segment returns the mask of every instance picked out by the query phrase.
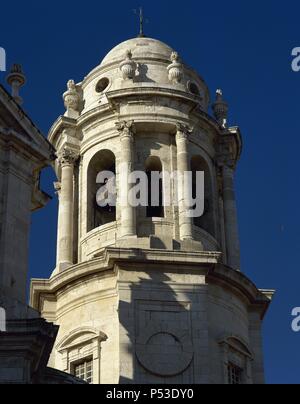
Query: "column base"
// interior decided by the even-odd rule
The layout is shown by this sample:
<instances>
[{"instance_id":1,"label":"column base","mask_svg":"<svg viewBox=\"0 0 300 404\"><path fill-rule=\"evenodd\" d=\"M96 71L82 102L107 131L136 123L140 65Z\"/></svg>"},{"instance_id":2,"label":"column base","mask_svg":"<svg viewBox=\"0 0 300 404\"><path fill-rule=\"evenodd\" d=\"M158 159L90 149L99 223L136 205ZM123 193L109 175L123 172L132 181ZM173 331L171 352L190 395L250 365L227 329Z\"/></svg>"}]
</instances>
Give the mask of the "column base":
<instances>
[{"instance_id":1,"label":"column base","mask_svg":"<svg viewBox=\"0 0 300 404\"><path fill-rule=\"evenodd\" d=\"M126 235L128 236L123 236L119 237L116 241L116 245L117 247L126 248L133 248L135 245L137 249L138 247L138 236L136 235Z\"/></svg>"},{"instance_id":2,"label":"column base","mask_svg":"<svg viewBox=\"0 0 300 404\"><path fill-rule=\"evenodd\" d=\"M185 251L204 251L204 247L202 243L203 242L192 240L194 239L186 239L180 241L180 250Z\"/></svg>"},{"instance_id":3,"label":"column base","mask_svg":"<svg viewBox=\"0 0 300 404\"><path fill-rule=\"evenodd\" d=\"M63 263L59 263L54 270L51 276L52 277L58 274L59 273L64 272L62 271L66 270L74 265L73 263L67 262L61 262Z\"/></svg>"}]
</instances>

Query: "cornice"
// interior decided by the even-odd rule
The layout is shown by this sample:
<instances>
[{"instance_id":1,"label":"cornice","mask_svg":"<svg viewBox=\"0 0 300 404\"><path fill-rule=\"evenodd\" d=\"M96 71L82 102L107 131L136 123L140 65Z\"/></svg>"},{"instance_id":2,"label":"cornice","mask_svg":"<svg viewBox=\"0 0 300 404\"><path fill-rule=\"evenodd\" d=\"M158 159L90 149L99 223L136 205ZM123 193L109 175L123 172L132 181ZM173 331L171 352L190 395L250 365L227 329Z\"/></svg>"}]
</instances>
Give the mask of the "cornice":
<instances>
[{"instance_id":1,"label":"cornice","mask_svg":"<svg viewBox=\"0 0 300 404\"><path fill-rule=\"evenodd\" d=\"M131 87L107 92L106 95L109 101L111 101L135 96L145 96L149 97L156 96L164 96L172 99L176 98L182 101L183 100L187 102L196 106L200 105L200 98L194 95L171 87L171 86L167 87L155 86L146 86L142 87L139 85Z\"/></svg>"},{"instance_id":2,"label":"cornice","mask_svg":"<svg viewBox=\"0 0 300 404\"><path fill-rule=\"evenodd\" d=\"M48 141L54 146L56 142L57 135L62 131L69 128L76 129L77 127L77 120L75 119L69 118L65 116L59 116L52 126L49 131L48 137Z\"/></svg>"},{"instance_id":3,"label":"cornice","mask_svg":"<svg viewBox=\"0 0 300 404\"><path fill-rule=\"evenodd\" d=\"M208 128L212 128L216 134L221 134L221 128L215 119L202 109L200 102L199 97L187 93L173 88L148 87L138 87L128 88L107 92L106 95L109 102L108 104L99 105L81 115L76 119L68 118L64 116L60 116L53 124L49 132L48 139L52 145L56 145L58 136L65 128L72 128L76 130L81 130L86 129L85 125L93 126L95 121L101 116L105 117L105 121L119 117L119 104L124 101L130 102L130 99L136 99L136 103L146 103L148 98L150 100L156 96L171 98L172 100L177 99L191 106L189 114L194 116L193 121L199 119L206 124ZM156 118L152 120L157 122L157 113L139 113L128 117L143 122L146 116L151 121L151 115ZM168 120L173 121L174 117L167 114L160 114L159 117L165 122ZM139 97L144 97L142 101Z\"/></svg>"},{"instance_id":4,"label":"cornice","mask_svg":"<svg viewBox=\"0 0 300 404\"><path fill-rule=\"evenodd\" d=\"M231 167L234 171L236 167L241 155L242 151L242 136L239 127L231 127L222 131L218 138L216 146L217 150L217 162L220 167L224 166Z\"/></svg>"},{"instance_id":5,"label":"cornice","mask_svg":"<svg viewBox=\"0 0 300 404\"><path fill-rule=\"evenodd\" d=\"M42 133L26 113L0 83L0 106L2 105L6 110L8 114L10 114L14 119L19 127L30 137L35 140L36 144L45 149L39 154L53 154L53 148L46 138L44 137Z\"/></svg>"},{"instance_id":6,"label":"cornice","mask_svg":"<svg viewBox=\"0 0 300 404\"><path fill-rule=\"evenodd\" d=\"M30 160L36 159L36 164L38 164L41 168L50 163L50 161L54 160L54 148L48 142L47 144L48 148L46 150L42 148L28 136L24 133L20 133L12 129L7 129L0 126L0 139L6 146L3 147L10 148L15 148L15 150L24 155L24 157Z\"/></svg>"},{"instance_id":7,"label":"cornice","mask_svg":"<svg viewBox=\"0 0 300 404\"><path fill-rule=\"evenodd\" d=\"M31 305L36 309L40 309L41 296L45 294L55 294L62 290L65 286L69 287L79 281L96 274L103 273L103 276L115 276L118 264L125 270L139 270L141 264L153 265L153 267L158 265L170 266L170 271L178 266L182 268L201 273L212 283L220 283L226 287L231 289L242 295L251 305L258 309L262 317L263 317L270 303L274 292L272 291L261 291L242 273L234 270L222 264L221 261L222 254L218 252L200 252L188 253L181 251L151 250L116 248L111 247L102 250L94 260L86 262L73 266L62 272L54 275L48 280L32 279L30 298Z\"/></svg>"},{"instance_id":8,"label":"cornice","mask_svg":"<svg viewBox=\"0 0 300 404\"><path fill-rule=\"evenodd\" d=\"M55 293L62 288L82 278L101 272L105 273L109 271L113 274L115 270L115 264L120 261L127 262L157 262L169 264L180 263L185 263L186 265L212 264L220 262L222 254L217 252L197 252L188 254L183 252L173 252L161 250L146 250L114 248L104 248L93 260L81 263L71 267L64 271L54 275L49 280L33 279L31 285L30 299L32 307L38 307L39 295L42 291L49 293Z\"/></svg>"}]
</instances>

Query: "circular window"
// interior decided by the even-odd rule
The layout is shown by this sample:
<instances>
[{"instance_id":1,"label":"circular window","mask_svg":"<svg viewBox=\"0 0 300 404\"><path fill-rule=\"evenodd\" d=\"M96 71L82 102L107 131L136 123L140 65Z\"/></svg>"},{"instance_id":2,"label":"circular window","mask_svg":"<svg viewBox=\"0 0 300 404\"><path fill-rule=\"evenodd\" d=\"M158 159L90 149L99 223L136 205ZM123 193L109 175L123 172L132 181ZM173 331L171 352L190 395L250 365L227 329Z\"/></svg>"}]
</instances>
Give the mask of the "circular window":
<instances>
[{"instance_id":1,"label":"circular window","mask_svg":"<svg viewBox=\"0 0 300 404\"><path fill-rule=\"evenodd\" d=\"M102 93L106 90L110 83L109 79L107 78L104 78L100 79L96 86L96 92L101 93Z\"/></svg>"},{"instance_id":2,"label":"circular window","mask_svg":"<svg viewBox=\"0 0 300 404\"><path fill-rule=\"evenodd\" d=\"M197 96L200 96L201 94L199 87L194 82L191 82L188 84L188 88L191 93Z\"/></svg>"}]
</instances>

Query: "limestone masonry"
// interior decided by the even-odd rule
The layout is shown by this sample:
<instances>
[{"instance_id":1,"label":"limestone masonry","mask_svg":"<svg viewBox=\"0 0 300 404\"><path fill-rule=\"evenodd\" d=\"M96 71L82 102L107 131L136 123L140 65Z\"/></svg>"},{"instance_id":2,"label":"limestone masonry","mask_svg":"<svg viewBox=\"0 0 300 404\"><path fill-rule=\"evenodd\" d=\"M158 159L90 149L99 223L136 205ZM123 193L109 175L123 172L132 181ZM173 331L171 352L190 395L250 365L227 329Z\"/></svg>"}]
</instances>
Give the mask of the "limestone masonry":
<instances>
[{"instance_id":1,"label":"limestone masonry","mask_svg":"<svg viewBox=\"0 0 300 404\"><path fill-rule=\"evenodd\" d=\"M242 139L239 127L229 127L227 122L228 108L220 89L212 106L213 114L208 114L211 103L207 85L197 72L185 65L177 52L158 40L140 37L118 44L80 84L70 80L63 98L66 111L51 127L48 139L58 158L45 157L52 163L57 175L56 188L59 204L56 266L49 280L33 279L31 285L30 304L43 318L59 327L49 363L50 367L95 384L202 383L242 384L265 383L261 331L263 319L274 292L259 289L241 272L237 214L234 187L234 175L242 149ZM119 193L130 189L120 168L125 163L130 171L138 170L148 174L156 170L162 173L161 192L163 201L165 172L205 171L205 209L202 218L187 217L185 204L180 201L179 206L133 207L129 204L121 206ZM116 173L117 206L101 208L96 204L97 176L102 170ZM3 271L11 272L16 263L7 261ZM35 194L35 200L40 201L43 195ZM21 234L15 243L22 243Z\"/></svg>"}]
</instances>

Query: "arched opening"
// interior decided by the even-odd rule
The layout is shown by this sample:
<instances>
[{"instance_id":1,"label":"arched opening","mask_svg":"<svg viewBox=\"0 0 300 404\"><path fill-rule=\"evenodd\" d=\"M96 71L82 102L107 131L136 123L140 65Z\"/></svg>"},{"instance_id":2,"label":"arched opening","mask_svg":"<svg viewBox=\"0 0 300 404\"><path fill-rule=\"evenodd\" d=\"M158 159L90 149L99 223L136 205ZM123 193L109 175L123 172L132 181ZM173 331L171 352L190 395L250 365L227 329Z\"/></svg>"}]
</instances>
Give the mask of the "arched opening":
<instances>
[{"instance_id":1,"label":"arched opening","mask_svg":"<svg viewBox=\"0 0 300 404\"><path fill-rule=\"evenodd\" d=\"M147 175L148 181L148 204L146 212L147 217L150 218L156 217L157 218L164 218L163 193L163 172L161 160L158 157L152 156L146 160L145 166L145 170Z\"/></svg>"},{"instance_id":2,"label":"arched opening","mask_svg":"<svg viewBox=\"0 0 300 404\"><path fill-rule=\"evenodd\" d=\"M189 82L188 87L189 91L193 94L199 97L201 94L200 90L198 86L195 82Z\"/></svg>"},{"instance_id":3,"label":"arched opening","mask_svg":"<svg viewBox=\"0 0 300 404\"><path fill-rule=\"evenodd\" d=\"M56 347L57 352L60 354L63 367L63 370L73 375L89 384L99 384L100 380L98 369L101 365L100 361L101 359L97 353L101 348L102 343L108 339L107 335L96 329L88 327L83 327L73 331L64 338Z\"/></svg>"},{"instance_id":4,"label":"arched opening","mask_svg":"<svg viewBox=\"0 0 300 404\"><path fill-rule=\"evenodd\" d=\"M87 232L104 225L116 221L116 208L115 203L111 203L115 196L116 195L112 195L113 188L116 171L116 162L115 155L109 150L101 150L91 160L88 170L88 176L87 181L88 185L87 218ZM104 207L103 205L103 201L107 201L110 200Z\"/></svg>"},{"instance_id":5,"label":"arched opening","mask_svg":"<svg viewBox=\"0 0 300 404\"><path fill-rule=\"evenodd\" d=\"M224 365L224 382L231 385L244 384L252 384L252 373L251 364L254 358L253 354L247 344L242 340L238 337L230 336L220 340L219 344L222 348L222 361Z\"/></svg>"},{"instance_id":6,"label":"arched opening","mask_svg":"<svg viewBox=\"0 0 300 404\"><path fill-rule=\"evenodd\" d=\"M213 206L213 200L212 191L211 178L210 171L208 165L204 159L200 156L195 156L191 158L192 183L192 188L193 198L197 198L196 179L196 172L204 172L204 182L205 180L204 189L204 212L202 216L194 218L194 225L204 230L213 236L214 236Z\"/></svg>"}]
</instances>

